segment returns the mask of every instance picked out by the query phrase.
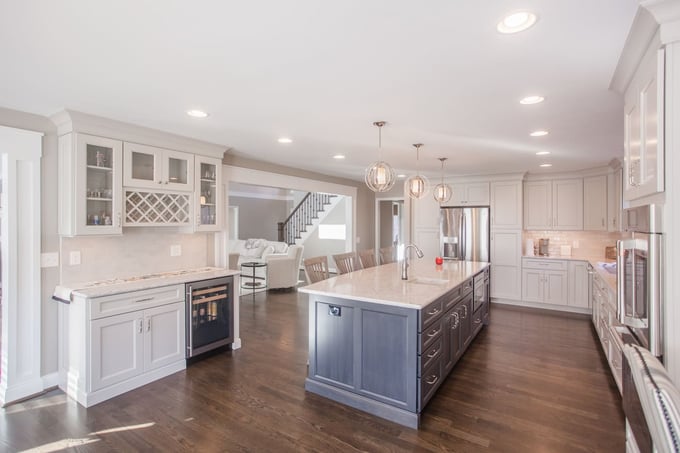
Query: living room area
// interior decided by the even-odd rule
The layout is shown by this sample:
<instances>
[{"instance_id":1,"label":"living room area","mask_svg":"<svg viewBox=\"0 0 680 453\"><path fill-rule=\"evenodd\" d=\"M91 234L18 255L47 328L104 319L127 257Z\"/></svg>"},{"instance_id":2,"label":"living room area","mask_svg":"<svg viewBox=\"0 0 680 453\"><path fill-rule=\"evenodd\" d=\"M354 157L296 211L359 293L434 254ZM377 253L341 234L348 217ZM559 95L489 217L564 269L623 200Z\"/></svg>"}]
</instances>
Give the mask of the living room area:
<instances>
[{"instance_id":1,"label":"living room area","mask_svg":"<svg viewBox=\"0 0 680 453\"><path fill-rule=\"evenodd\" d=\"M330 256L350 250L352 246L352 198L341 194L302 190L241 182L231 180L228 185L227 209L229 244L229 268L241 270L241 295L268 290L295 289L305 278L302 262L305 258L320 256Z\"/></svg>"}]
</instances>

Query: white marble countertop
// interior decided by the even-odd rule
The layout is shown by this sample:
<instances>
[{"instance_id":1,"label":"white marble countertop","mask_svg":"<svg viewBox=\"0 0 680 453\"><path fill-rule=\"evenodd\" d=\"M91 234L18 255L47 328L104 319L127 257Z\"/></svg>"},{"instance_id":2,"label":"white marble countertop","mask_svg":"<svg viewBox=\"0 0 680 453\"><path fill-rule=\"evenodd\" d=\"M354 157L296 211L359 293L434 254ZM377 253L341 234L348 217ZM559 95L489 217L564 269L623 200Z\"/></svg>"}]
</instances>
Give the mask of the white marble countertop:
<instances>
[{"instance_id":1,"label":"white marble countertop","mask_svg":"<svg viewBox=\"0 0 680 453\"><path fill-rule=\"evenodd\" d=\"M523 258L528 259L564 260L585 261L589 262L598 274L609 287L612 292L616 293L617 290L616 285L616 275L608 272L598 265L598 263L611 263L616 261L614 260L605 258L602 256L587 256L589 255L569 256L554 255L552 256L530 256L524 255Z\"/></svg>"},{"instance_id":2,"label":"white marble countertop","mask_svg":"<svg viewBox=\"0 0 680 453\"><path fill-rule=\"evenodd\" d=\"M81 296L89 298L99 297L147 289L221 277L240 274L240 271L213 267L172 271L153 274L89 282L80 282L60 285L55 288L53 297L62 301L72 301L74 296Z\"/></svg>"},{"instance_id":3,"label":"white marble countertop","mask_svg":"<svg viewBox=\"0 0 680 453\"><path fill-rule=\"evenodd\" d=\"M401 280L401 263L392 263L360 270L330 278L298 289L299 292L328 296L403 307L420 309L490 265L485 262L468 262L446 261L441 265L437 265L430 260L420 259L412 259L408 270L409 280Z\"/></svg>"}]
</instances>

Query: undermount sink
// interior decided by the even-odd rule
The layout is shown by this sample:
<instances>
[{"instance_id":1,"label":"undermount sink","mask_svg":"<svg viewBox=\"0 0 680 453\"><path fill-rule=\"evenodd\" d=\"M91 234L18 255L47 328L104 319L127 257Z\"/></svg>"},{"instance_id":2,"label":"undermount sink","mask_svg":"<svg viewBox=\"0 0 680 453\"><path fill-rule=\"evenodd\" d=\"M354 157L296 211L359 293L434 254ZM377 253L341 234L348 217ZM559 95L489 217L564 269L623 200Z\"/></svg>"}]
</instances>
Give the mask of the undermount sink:
<instances>
[{"instance_id":1,"label":"undermount sink","mask_svg":"<svg viewBox=\"0 0 680 453\"><path fill-rule=\"evenodd\" d=\"M430 285L446 285L449 281L445 279L434 278L422 277L416 277L412 279L407 282L412 283Z\"/></svg>"}]
</instances>

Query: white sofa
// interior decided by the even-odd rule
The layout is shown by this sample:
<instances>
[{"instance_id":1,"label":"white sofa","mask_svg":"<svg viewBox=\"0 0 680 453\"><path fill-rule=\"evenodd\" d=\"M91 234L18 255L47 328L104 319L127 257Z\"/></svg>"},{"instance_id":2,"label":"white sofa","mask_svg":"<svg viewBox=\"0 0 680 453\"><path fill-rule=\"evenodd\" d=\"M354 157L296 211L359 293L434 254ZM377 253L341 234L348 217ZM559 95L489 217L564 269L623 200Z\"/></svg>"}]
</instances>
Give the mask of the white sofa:
<instances>
[{"instance_id":1,"label":"white sofa","mask_svg":"<svg viewBox=\"0 0 680 453\"><path fill-rule=\"evenodd\" d=\"M267 281L267 288L272 289L292 288L297 285L304 246L290 245L283 242L271 241L263 239L252 239L242 240L230 240L229 253L229 269L241 270L241 264L247 262L254 262L267 263L266 273ZM255 273L262 276L260 269L255 268ZM243 278L249 278L245 274Z\"/></svg>"},{"instance_id":2,"label":"white sofa","mask_svg":"<svg viewBox=\"0 0 680 453\"><path fill-rule=\"evenodd\" d=\"M265 262L266 257L273 254L286 254L288 250L288 244L284 242L269 241L264 239L247 239L245 240L239 239L229 241L229 269L240 270L240 265L245 262Z\"/></svg>"}]
</instances>

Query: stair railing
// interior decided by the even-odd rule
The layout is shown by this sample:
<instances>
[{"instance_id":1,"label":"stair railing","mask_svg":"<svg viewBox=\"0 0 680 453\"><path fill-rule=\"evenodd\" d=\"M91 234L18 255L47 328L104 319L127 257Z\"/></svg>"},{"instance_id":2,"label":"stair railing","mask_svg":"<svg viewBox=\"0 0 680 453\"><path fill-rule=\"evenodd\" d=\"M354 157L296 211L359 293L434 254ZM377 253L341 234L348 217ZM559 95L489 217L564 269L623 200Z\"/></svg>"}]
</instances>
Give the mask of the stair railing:
<instances>
[{"instance_id":1,"label":"stair railing","mask_svg":"<svg viewBox=\"0 0 680 453\"><path fill-rule=\"evenodd\" d=\"M294 244L296 239L301 237L301 233L306 231L306 227L312 225L313 219L318 218L318 213L324 210L325 206L330 204L330 200L333 195L322 193L316 193L308 192L305 196L286 219L282 222L278 222L278 241L290 244Z\"/></svg>"}]
</instances>

